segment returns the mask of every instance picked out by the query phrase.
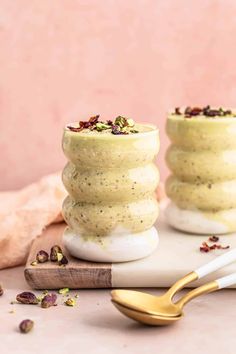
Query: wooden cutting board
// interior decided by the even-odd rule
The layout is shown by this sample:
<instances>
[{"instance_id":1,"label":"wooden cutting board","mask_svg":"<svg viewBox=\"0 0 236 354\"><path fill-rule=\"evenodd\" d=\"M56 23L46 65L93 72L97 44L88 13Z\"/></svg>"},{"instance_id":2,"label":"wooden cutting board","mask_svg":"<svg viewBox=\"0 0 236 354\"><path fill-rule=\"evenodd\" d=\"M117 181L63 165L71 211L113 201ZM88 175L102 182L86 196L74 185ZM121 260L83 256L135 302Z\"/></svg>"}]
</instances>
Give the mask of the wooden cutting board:
<instances>
[{"instance_id":1,"label":"wooden cutting board","mask_svg":"<svg viewBox=\"0 0 236 354\"><path fill-rule=\"evenodd\" d=\"M185 234L172 229L166 223L163 215L161 215L156 226L160 236L160 243L156 251L153 255L144 259L136 261L123 263L96 263L79 260L72 257L65 250L65 254L68 258L69 262L66 267L61 267L54 263L50 262L33 266L31 264L39 250L43 249L49 252L52 245L58 244L63 248L61 240L65 224L55 224L48 227L42 235L36 239L32 245L25 270L25 278L31 287L37 289L56 289L65 287L74 288L101 288L124 287L169 287L179 278L207 262L226 251L220 250L216 250L209 253L202 253L198 250L202 242L207 240L209 236L201 236ZM236 271L236 262L197 282L191 284L192 287L202 284L206 282ZM236 234L232 234L219 237L221 244L228 245L232 248L236 247Z\"/></svg>"}]
</instances>

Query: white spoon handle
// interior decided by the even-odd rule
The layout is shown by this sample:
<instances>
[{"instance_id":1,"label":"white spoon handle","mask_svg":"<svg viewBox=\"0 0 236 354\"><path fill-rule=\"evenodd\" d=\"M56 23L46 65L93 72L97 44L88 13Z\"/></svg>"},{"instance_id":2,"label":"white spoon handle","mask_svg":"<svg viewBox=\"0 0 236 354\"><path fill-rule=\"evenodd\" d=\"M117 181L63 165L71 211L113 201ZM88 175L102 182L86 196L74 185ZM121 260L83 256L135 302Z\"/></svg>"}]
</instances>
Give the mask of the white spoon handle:
<instances>
[{"instance_id":1,"label":"white spoon handle","mask_svg":"<svg viewBox=\"0 0 236 354\"><path fill-rule=\"evenodd\" d=\"M229 275L203 285L190 291L177 301L176 304L181 307L183 306L193 299L204 294L210 293L227 287L236 284L236 273L234 273Z\"/></svg>"},{"instance_id":2,"label":"white spoon handle","mask_svg":"<svg viewBox=\"0 0 236 354\"><path fill-rule=\"evenodd\" d=\"M203 266L202 266L196 270L195 269L195 273L197 273L199 279L233 262L236 261L236 249L233 249L229 251L211 261Z\"/></svg>"},{"instance_id":3,"label":"white spoon handle","mask_svg":"<svg viewBox=\"0 0 236 354\"><path fill-rule=\"evenodd\" d=\"M236 273L234 273L229 275L216 280L217 283L219 288L220 289L236 284Z\"/></svg>"}]
</instances>

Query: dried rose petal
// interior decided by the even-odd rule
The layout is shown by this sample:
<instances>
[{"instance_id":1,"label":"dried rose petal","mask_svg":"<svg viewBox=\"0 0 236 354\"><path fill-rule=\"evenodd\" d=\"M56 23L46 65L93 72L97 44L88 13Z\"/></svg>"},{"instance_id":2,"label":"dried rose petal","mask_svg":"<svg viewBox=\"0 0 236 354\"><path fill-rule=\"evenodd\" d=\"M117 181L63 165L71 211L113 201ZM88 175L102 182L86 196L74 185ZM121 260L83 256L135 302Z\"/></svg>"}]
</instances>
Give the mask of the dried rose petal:
<instances>
[{"instance_id":1,"label":"dried rose petal","mask_svg":"<svg viewBox=\"0 0 236 354\"><path fill-rule=\"evenodd\" d=\"M33 326L34 326L34 322L33 321L29 319L26 319L22 321L19 325L19 329L21 333L27 333L32 330Z\"/></svg>"},{"instance_id":2,"label":"dried rose petal","mask_svg":"<svg viewBox=\"0 0 236 354\"><path fill-rule=\"evenodd\" d=\"M212 242L218 242L219 241L219 237L214 235L210 237L209 236L209 241Z\"/></svg>"},{"instance_id":3,"label":"dried rose petal","mask_svg":"<svg viewBox=\"0 0 236 354\"><path fill-rule=\"evenodd\" d=\"M120 130L119 126L115 125L113 125L112 128L112 134L117 135L122 135L129 134L127 132L123 131Z\"/></svg>"},{"instance_id":4,"label":"dried rose petal","mask_svg":"<svg viewBox=\"0 0 236 354\"><path fill-rule=\"evenodd\" d=\"M210 248L206 242L203 242L201 246L200 247L200 251L206 253L210 251Z\"/></svg>"},{"instance_id":5,"label":"dried rose petal","mask_svg":"<svg viewBox=\"0 0 236 354\"><path fill-rule=\"evenodd\" d=\"M223 111L223 114L226 115L231 115L232 113L232 111L231 110L230 110Z\"/></svg>"},{"instance_id":6,"label":"dried rose petal","mask_svg":"<svg viewBox=\"0 0 236 354\"><path fill-rule=\"evenodd\" d=\"M23 292L21 293L16 296L16 300L21 303L24 304L38 304L39 301L38 300L36 296L31 292Z\"/></svg>"},{"instance_id":7,"label":"dried rose petal","mask_svg":"<svg viewBox=\"0 0 236 354\"><path fill-rule=\"evenodd\" d=\"M194 109L193 107L190 114L193 116L196 116L200 114L201 114L202 110L202 109L198 107L194 107Z\"/></svg>"},{"instance_id":8,"label":"dried rose petal","mask_svg":"<svg viewBox=\"0 0 236 354\"><path fill-rule=\"evenodd\" d=\"M55 305L56 303L57 298L56 294L52 293L50 294L48 294L44 296L41 303L41 307L44 308L48 308Z\"/></svg>"},{"instance_id":9,"label":"dried rose petal","mask_svg":"<svg viewBox=\"0 0 236 354\"><path fill-rule=\"evenodd\" d=\"M186 108L184 112L186 118L190 118L194 116L198 116L198 115L202 114L208 117L214 117L219 116L232 115L232 111L230 110L224 110L224 109L220 107L219 109L212 109L209 104L206 106L202 108L198 107L193 107L193 108L189 106L187 107ZM177 113L180 112L178 108L175 109L175 114L179 114Z\"/></svg>"},{"instance_id":10,"label":"dried rose petal","mask_svg":"<svg viewBox=\"0 0 236 354\"><path fill-rule=\"evenodd\" d=\"M74 132L79 132L83 130L83 127L81 126L79 127L67 126L68 129Z\"/></svg>"},{"instance_id":11,"label":"dried rose petal","mask_svg":"<svg viewBox=\"0 0 236 354\"><path fill-rule=\"evenodd\" d=\"M181 107L176 107L175 110L175 114L177 115L181 115L180 108Z\"/></svg>"},{"instance_id":12,"label":"dried rose petal","mask_svg":"<svg viewBox=\"0 0 236 354\"><path fill-rule=\"evenodd\" d=\"M62 250L60 246L56 245L55 245L51 248L50 255L50 260L53 262L57 262L58 260L57 254L60 253L62 253Z\"/></svg>"},{"instance_id":13,"label":"dried rose petal","mask_svg":"<svg viewBox=\"0 0 236 354\"><path fill-rule=\"evenodd\" d=\"M203 110L203 114L204 114L208 111L210 110L210 105L205 106L207 107L203 107L202 112Z\"/></svg>"},{"instance_id":14,"label":"dried rose petal","mask_svg":"<svg viewBox=\"0 0 236 354\"><path fill-rule=\"evenodd\" d=\"M202 113L202 109L198 107L194 107L192 108L188 106L187 108L186 106L185 113L184 111L186 117L190 117L200 115Z\"/></svg>"},{"instance_id":15,"label":"dried rose petal","mask_svg":"<svg viewBox=\"0 0 236 354\"><path fill-rule=\"evenodd\" d=\"M200 251L203 252L207 253L207 252L217 249L227 249L231 247L229 245L225 246L223 246L219 244L214 243L214 244L210 246L206 243L208 242L203 242L201 246L200 247ZM215 237L217 238L216 235ZM210 237L209 240L211 239Z\"/></svg>"},{"instance_id":16,"label":"dried rose petal","mask_svg":"<svg viewBox=\"0 0 236 354\"><path fill-rule=\"evenodd\" d=\"M37 262L40 263L44 263L48 261L49 257L48 253L46 252L47 251L41 250L37 253L36 258Z\"/></svg>"},{"instance_id":17,"label":"dried rose petal","mask_svg":"<svg viewBox=\"0 0 236 354\"><path fill-rule=\"evenodd\" d=\"M229 245L225 246L220 245L216 244L212 246L214 246L214 249L228 249L231 247Z\"/></svg>"},{"instance_id":18,"label":"dried rose petal","mask_svg":"<svg viewBox=\"0 0 236 354\"><path fill-rule=\"evenodd\" d=\"M186 115L190 115L191 114L191 110L192 110L190 106L187 106L184 112Z\"/></svg>"},{"instance_id":19,"label":"dried rose petal","mask_svg":"<svg viewBox=\"0 0 236 354\"><path fill-rule=\"evenodd\" d=\"M88 129L92 124L89 122L79 122L82 123L84 129Z\"/></svg>"},{"instance_id":20,"label":"dried rose petal","mask_svg":"<svg viewBox=\"0 0 236 354\"><path fill-rule=\"evenodd\" d=\"M222 113L218 110L214 109L211 109L205 112L205 114L206 116L211 117L220 116L221 114Z\"/></svg>"},{"instance_id":21,"label":"dried rose petal","mask_svg":"<svg viewBox=\"0 0 236 354\"><path fill-rule=\"evenodd\" d=\"M96 116L91 117L89 120L90 123L94 125L98 122L99 116L100 115L96 115Z\"/></svg>"}]
</instances>

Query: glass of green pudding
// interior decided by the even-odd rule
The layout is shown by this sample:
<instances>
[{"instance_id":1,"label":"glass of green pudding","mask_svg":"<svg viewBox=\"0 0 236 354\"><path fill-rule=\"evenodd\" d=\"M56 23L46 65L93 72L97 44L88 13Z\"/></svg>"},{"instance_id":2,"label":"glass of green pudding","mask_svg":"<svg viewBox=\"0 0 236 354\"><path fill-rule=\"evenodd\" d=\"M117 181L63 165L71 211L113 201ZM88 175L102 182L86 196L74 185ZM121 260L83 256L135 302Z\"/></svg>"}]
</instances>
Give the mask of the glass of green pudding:
<instances>
[{"instance_id":1,"label":"glass of green pudding","mask_svg":"<svg viewBox=\"0 0 236 354\"><path fill-rule=\"evenodd\" d=\"M114 121L101 122L98 115L90 118L87 122L72 123L65 127L62 144L64 153L68 160L62 174L62 179L65 187L69 194L63 204L63 214L68 226L64 232L63 241L65 246L72 255L82 259L99 262L117 262L128 261L146 257L154 251L158 244L158 234L154 224L158 216L158 204L156 199L155 190L159 181L159 175L158 170L153 161L159 150L159 136L158 129L154 126L146 124L135 124L133 120L118 116Z\"/></svg>"},{"instance_id":2,"label":"glass of green pudding","mask_svg":"<svg viewBox=\"0 0 236 354\"><path fill-rule=\"evenodd\" d=\"M203 108L198 107L182 109L177 108L168 115L166 130L171 142L171 144L166 154L167 165L172 173L166 183L166 192L171 201L166 210L166 217L169 224L175 228L187 232L199 234L219 234L230 233L236 231L236 113L228 109L221 108L217 109L208 106Z\"/></svg>"}]
</instances>

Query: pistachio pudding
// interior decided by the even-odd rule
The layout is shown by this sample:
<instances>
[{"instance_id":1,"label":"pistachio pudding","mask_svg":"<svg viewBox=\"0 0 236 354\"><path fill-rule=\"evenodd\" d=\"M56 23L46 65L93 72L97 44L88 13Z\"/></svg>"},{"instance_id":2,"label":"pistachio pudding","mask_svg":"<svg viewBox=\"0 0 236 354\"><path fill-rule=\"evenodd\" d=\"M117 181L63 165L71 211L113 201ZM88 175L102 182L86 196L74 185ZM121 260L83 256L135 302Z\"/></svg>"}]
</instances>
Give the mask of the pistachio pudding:
<instances>
[{"instance_id":1,"label":"pistachio pudding","mask_svg":"<svg viewBox=\"0 0 236 354\"><path fill-rule=\"evenodd\" d=\"M62 146L68 162L63 171L62 178L65 187L69 194L63 204L63 214L68 226L64 233L63 239L66 247L73 256L88 260L102 262L117 262L128 261L145 257L154 251L158 243L158 234L153 225L158 217L158 204L154 193L159 181L159 173L153 161L159 150L159 142L158 129L154 126L146 124L135 124L133 120L119 116L113 121L100 122L98 116L90 117L89 121L69 124L64 131Z\"/></svg>"},{"instance_id":2,"label":"pistachio pudding","mask_svg":"<svg viewBox=\"0 0 236 354\"><path fill-rule=\"evenodd\" d=\"M166 183L166 192L171 201L166 210L166 216L169 224L178 229L188 232L200 234L212 233L217 234L229 233L236 231L236 113L228 109L221 108L217 109L208 106L203 108L193 107L195 108L187 107L184 111L178 108L173 112L168 115L166 130L171 142L171 144L166 155L166 159L168 166L172 173Z\"/></svg>"}]
</instances>

